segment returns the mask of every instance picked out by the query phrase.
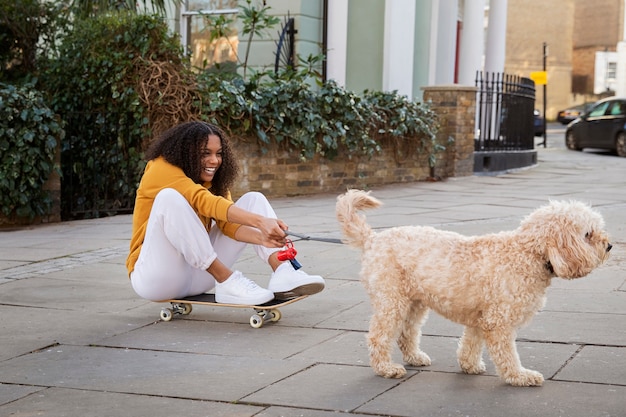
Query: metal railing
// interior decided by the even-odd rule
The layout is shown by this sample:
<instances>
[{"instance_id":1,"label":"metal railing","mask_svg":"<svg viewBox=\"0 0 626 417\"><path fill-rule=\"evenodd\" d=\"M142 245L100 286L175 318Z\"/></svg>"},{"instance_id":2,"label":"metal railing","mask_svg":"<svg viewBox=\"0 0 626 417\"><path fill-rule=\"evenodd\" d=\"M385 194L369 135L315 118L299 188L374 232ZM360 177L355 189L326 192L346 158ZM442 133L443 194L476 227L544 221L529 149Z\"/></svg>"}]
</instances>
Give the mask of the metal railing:
<instances>
[{"instance_id":1,"label":"metal railing","mask_svg":"<svg viewBox=\"0 0 626 417\"><path fill-rule=\"evenodd\" d=\"M62 219L67 220L99 217L120 213L131 213L134 205L135 191L141 166L138 146L137 133L132 132L132 114L128 114L121 120L119 116L96 112L73 113L67 116L66 136L64 140L61 154L62 178Z\"/></svg>"},{"instance_id":2,"label":"metal railing","mask_svg":"<svg viewBox=\"0 0 626 417\"><path fill-rule=\"evenodd\" d=\"M496 151L525 150L534 148L534 120L535 88L534 83L531 79L502 73L489 73L477 72L476 84L478 88L475 151Z\"/></svg>"}]
</instances>

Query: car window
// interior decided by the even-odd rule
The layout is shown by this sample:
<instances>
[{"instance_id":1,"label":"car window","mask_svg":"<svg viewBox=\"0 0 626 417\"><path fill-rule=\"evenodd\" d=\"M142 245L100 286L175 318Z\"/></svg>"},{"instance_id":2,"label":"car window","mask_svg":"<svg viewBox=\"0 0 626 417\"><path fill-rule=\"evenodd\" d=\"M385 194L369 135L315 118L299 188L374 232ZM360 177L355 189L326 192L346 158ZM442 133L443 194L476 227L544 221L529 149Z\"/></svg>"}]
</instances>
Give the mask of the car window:
<instances>
[{"instance_id":1,"label":"car window","mask_svg":"<svg viewBox=\"0 0 626 417\"><path fill-rule=\"evenodd\" d=\"M608 107L611 103L609 100L608 102L604 102L599 104L595 107L589 112L588 117L595 117L602 116L605 114Z\"/></svg>"},{"instance_id":2,"label":"car window","mask_svg":"<svg viewBox=\"0 0 626 417\"><path fill-rule=\"evenodd\" d=\"M624 103L620 101L616 101L614 102L613 102L609 110L608 114L613 115L623 115L626 113Z\"/></svg>"}]
</instances>

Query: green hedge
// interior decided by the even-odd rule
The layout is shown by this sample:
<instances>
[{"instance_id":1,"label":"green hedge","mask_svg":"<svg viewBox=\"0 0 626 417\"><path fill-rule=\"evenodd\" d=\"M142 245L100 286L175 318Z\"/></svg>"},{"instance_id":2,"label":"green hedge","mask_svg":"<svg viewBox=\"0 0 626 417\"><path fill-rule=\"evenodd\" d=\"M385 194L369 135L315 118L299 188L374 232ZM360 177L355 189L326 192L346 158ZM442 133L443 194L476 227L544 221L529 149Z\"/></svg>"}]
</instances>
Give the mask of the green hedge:
<instances>
[{"instance_id":1,"label":"green hedge","mask_svg":"<svg viewBox=\"0 0 626 417\"><path fill-rule=\"evenodd\" d=\"M140 94L142 75L151 62L176 62L182 65L183 57L178 39L168 34L167 26L162 18L128 13L115 13L87 20L77 20L72 31L63 41L59 49L59 57L49 63L42 75L42 83L49 93L51 106L67 122L66 133L61 156L63 177L62 188L62 218L100 217L109 212L132 212L135 193L144 164L142 152L144 143L151 135L149 106L163 106L164 102L144 103Z\"/></svg>"},{"instance_id":2,"label":"green hedge","mask_svg":"<svg viewBox=\"0 0 626 417\"><path fill-rule=\"evenodd\" d=\"M405 157L417 153L428 153L433 167L436 153L444 148L435 142L438 123L436 115L426 105L412 101L396 92L366 92L360 95L339 86L332 79L313 88L307 81L312 75L305 71L301 73L267 76L263 81L259 79L225 78L213 73L203 73L198 76L198 93L202 101L201 113L204 118L225 128L232 136L256 137L262 150L276 146L296 152L304 159L309 159L318 154L331 159L340 154L372 155L379 151L381 143L386 142L403 149Z\"/></svg>"},{"instance_id":3,"label":"green hedge","mask_svg":"<svg viewBox=\"0 0 626 417\"><path fill-rule=\"evenodd\" d=\"M35 216L42 216L50 213L51 203L50 195L41 188L47 180L54 169L54 159L57 146L64 137L64 131L59 119L45 103L42 94L32 88L0 84L0 209L2 214L10 219L18 218L28 218L32 220Z\"/></svg>"}]
</instances>

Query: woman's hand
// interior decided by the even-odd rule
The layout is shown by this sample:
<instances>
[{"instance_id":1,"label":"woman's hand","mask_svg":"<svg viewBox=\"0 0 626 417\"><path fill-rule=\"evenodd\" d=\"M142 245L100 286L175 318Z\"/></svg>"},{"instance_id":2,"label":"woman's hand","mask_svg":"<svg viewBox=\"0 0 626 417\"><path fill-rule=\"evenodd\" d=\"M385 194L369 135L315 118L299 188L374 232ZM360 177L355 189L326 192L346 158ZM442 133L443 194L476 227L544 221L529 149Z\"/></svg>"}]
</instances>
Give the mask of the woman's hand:
<instances>
[{"instance_id":1,"label":"woman's hand","mask_svg":"<svg viewBox=\"0 0 626 417\"><path fill-rule=\"evenodd\" d=\"M228 221L244 225L238 229L235 238L240 241L261 245L272 248L279 248L284 246L286 242L286 235L285 231L289 228L282 220L266 217L246 211L234 205L231 205L228 212Z\"/></svg>"},{"instance_id":2,"label":"woman's hand","mask_svg":"<svg viewBox=\"0 0 626 417\"><path fill-rule=\"evenodd\" d=\"M285 245L286 241L285 242L286 235L285 231L289 228L281 219L263 218L258 227L262 236L262 245L266 247L281 247Z\"/></svg>"}]
</instances>

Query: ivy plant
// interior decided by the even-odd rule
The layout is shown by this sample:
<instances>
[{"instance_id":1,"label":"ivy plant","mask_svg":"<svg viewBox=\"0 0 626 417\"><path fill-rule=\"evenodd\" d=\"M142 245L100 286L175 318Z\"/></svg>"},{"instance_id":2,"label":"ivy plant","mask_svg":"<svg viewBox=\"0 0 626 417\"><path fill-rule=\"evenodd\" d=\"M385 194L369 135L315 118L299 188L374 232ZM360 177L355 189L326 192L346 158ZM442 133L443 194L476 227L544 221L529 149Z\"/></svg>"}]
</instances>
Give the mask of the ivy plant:
<instances>
[{"instance_id":1,"label":"ivy plant","mask_svg":"<svg viewBox=\"0 0 626 417\"><path fill-rule=\"evenodd\" d=\"M412 101L396 92L368 92L357 94L340 86L333 79L323 82L314 69L316 57L308 57L299 71L286 71L279 74L258 72L247 80L233 75L226 77L222 74L205 72L198 75L198 88L202 109L200 113L208 120L223 127L232 135L242 137L256 137L263 152L274 147L300 153L300 158L309 159L316 155L332 159L341 154L349 158L353 155L371 156L381 150L381 145L386 142L394 146L397 158L409 158L420 153L427 153L432 167L436 162L436 153L446 148L436 143L437 117L426 105Z\"/></svg>"},{"instance_id":2,"label":"ivy plant","mask_svg":"<svg viewBox=\"0 0 626 417\"><path fill-rule=\"evenodd\" d=\"M35 216L42 216L50 213L51 203L50 194L41 189L55 167L54 159L57 146L64 137L64 131L61 123L44 101L43 95L31 87L17 87L0 83L0 210L4 216L12 220L16 218L28 218L32 220Z\"/></svg>"},{"instance_id":3,"label":"ivy plant","mask_svg":"<svg viewBox=\"0 0 626 417\"><path fill-rule=\"evenodd\" d=\"M391 143L395 150L396 159L406 158L417 153L428 153L429 165L432 169L436 163L436 154L446 149L444 144L437 143L436 135L439 125L436 114L424 104L410 100L405 96L399 95L396 91L390 92L371 91L367 90L364 93L364 98L370 105L374 117L373 121L374 129L373 134L379 141Z\"/></svg>"}]
</instances>

